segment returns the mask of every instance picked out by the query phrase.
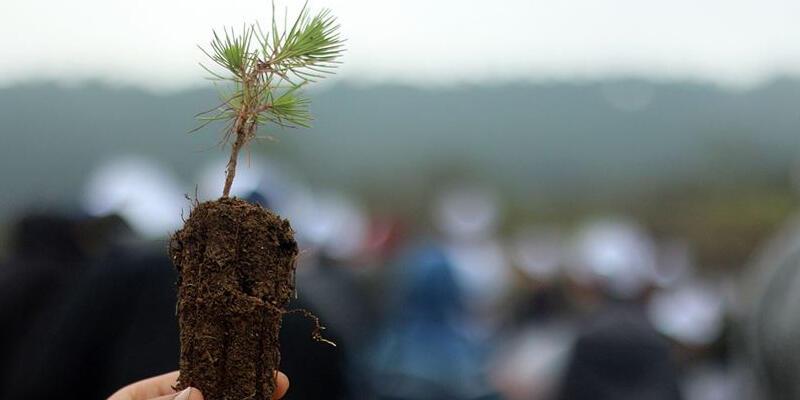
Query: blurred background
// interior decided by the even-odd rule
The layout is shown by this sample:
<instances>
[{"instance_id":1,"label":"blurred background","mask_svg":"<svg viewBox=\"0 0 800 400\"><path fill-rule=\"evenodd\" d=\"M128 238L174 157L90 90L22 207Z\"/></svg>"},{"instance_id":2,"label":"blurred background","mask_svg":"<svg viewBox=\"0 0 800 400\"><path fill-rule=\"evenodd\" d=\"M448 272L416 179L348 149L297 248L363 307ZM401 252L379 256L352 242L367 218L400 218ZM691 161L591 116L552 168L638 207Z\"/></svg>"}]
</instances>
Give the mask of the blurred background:
<instances>
[{"instance_id":1,"label":"blurred background","mask_svg":"<svg viewBox=\"0 0 800 400\"><path fill-rule=\"evenodd\" d=\"M265 136L245 153L232 192L289 217L302 250L297 277L299 297L292 308L305 307L320 316L337 348L311 340L312 323L297 315L286 316L282 336L282 368L293 382L287 399L799 399L800 395L800 229L796 223L800 181L800 4L788 1L497 1L309 2L311 9L330 7L340 19L348 48L338 75L310 90L314 128L298 130L263 129ZM212 29L270 19L268 1L4 1L0 9L0 399L103 398L127 383L177 368L178 350L173 269L166 255L169 235L180 227L194 199L211 200L221 195L226 156L217 127L192 132L194 115L215 106L217 97L198 64ZM281 0L276 9L296 12L301 2Z\"/></svg>"}]
</instances>

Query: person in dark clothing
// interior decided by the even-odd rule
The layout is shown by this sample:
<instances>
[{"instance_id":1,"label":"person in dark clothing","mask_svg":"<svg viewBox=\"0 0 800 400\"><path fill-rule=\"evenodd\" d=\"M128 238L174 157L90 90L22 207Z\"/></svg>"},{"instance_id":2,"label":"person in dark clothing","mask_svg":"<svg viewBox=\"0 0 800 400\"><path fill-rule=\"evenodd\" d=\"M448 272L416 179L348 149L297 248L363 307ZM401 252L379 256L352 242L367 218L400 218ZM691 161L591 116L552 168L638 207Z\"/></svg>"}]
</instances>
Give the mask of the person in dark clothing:
<instances>
[{"instance_id":1,"label":"person in dark clothing","mask_svg":"<svg viewBox=\"0 0 800 400\"><path fill-rule=\"evenodd\" d=\"M562 400L673 400L681 399L676 368L671 358L668 343L651 327L646 318L639 310L620 306L612 306L614 307L598 314L579 335L572 352L558 398Z\"/></svg>"},{"instance_id":2,"label":"person in dark clothing","mask_svg":"<svg viewBox=\"0 0 800 400\"><path fill-rule=\"evenodd\" d=\"M751 290L746 329L748 344L748 356L757 385L756 391L759 398L774 400L792 400L800 398L800 325L800 249L800 216L796 216L787 222L783 228L768 241L751 262L750 269L753 273L748 284Z\"/></svg>"},{"instance_id":3,"label":"person in dark clothing","mask_svg":"<svg viewBox=\"0 0 800 400\"><path fill-rule=\"evenodd\" d=\"M71 284L85 268L86 258L77 236L77 219L57 214L28 214L12 225L10 236L10 250L9 259L0 266L0 326L4 327L0 331L0 379L8 374L14 367L12 360L22 340L30 335L31 326L35 320L51 313L54 307L54 302Z\"/></svg>"},{"instance_id":4,"label":"person in dark clothing","mask_svg":"<svg viewBox=\"0 0 800 400\"><path fill-rule=\"evenodd\" d=\"M455 279L450 261L442 250L433 244L414 245L398 264L396 303L390 307L384 329L377 338L370 362L371 384L369 389L375 393L374 398L384 400L484 400L497 399L498 395L489 383L484 369L485 351L481 343L469 337L464 322L465 311L461 291Z\"/></svg>"},{"instance_id":5,"label":"person in dark clothing","mask_svg":"<svg viewBox=\"0 0 800 400\"><path fill-rule=\"evenodd\" d=\"M24 341L16 357L15 370L6 375L1 398L48 398L56 394L70 398L104 398L120 387L139 379L175 369L178 358L178 344L174 311L175 296L174 287L175 274L167 258L161 255L137 253L119 250L109 258L116 262L98 263L56 306L55 315L36 321L31 333Z\"/></svg>"}]
</instances>

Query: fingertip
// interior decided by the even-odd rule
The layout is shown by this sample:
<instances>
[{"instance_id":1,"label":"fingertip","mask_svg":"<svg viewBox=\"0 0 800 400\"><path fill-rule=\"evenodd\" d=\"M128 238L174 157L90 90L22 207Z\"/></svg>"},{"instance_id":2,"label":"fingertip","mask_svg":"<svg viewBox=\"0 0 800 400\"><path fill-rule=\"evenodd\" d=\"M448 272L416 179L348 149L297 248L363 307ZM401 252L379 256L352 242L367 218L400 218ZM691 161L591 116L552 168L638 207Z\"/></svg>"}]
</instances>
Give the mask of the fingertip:
<instances>
[{"instance_id":1,"label":"fingertip","mask_svg":"<svg viewBox=\"0 0 800 400\"><path fill-rule=\"evenodd\" d=\"M204 397L199 389L193 387L189 387L178 393L174 398L174 400L204 400Z\"/></svg>"},{"instance_id":2,"label":"fingertip","mask_svg":"<svg viewBox=\"0 0 800 400\"><path fill-rule=\"evenodd\" d=\"M278 371L276 375L276 387L275 392L273 396L273 400L277 400L282 398L287 392L289 388L289 380L287 376L282 372Z\"/></svg>"},{"instance_id":3,"label":"fingertip","mask_svg":"<svg viewBox=\"0 0 800 400\"><path fill-rule=\"evenodd\" d=\"M204 397L199 389L194 388L190 388L190 395L187 400L204 400Z\"/></svg>"}]
</instances>

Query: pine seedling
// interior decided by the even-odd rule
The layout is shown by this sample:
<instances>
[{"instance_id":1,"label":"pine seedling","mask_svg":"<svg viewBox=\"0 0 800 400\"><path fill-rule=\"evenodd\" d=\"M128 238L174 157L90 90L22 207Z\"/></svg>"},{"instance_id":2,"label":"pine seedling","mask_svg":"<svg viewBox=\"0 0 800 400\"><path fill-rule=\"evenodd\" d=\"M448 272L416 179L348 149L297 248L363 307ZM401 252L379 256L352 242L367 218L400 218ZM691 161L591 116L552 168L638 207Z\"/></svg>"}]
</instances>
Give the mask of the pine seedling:
<instances>
[{"instance_id":1,"label":"pine seedling","mask_svg":"<svg viewBox=\"0 0 800 400\"><path fill-rule=\"evenodd\" d=\"M305 4L291 24L277 22L274 3L270 29L264 29L258 24L244 26L240 31L225 29L220 33L215 31L209 49L200 48L213 63L212 67L200 63L217 84L221 103L216 107L197 116L202 123L195 131L213 122L224 122L223 144L231 143L231 153L226 169L226 178L222 197L228 197L236 172L238 156L241 149L257 136L258 129L269 124L284 128L309 127L312 119L309 109L310 101L301 91L307 84L323 78L335 71L344 48L336 18L326 9L312 16Z\"/></svg>"},{"instance_id":2,"label":"pine seedling","mask_svg":"<svg viewBox=\"0 0 800 400\"><path fill-rule=\"evenodd\" d=\"M239 152L254 138L261 127L306 127L310 125L309 100L301 94L304 86L333 72L344 49L336 19L326 10L312 16L304 6L292 23L277 24L273 4L273 19L267 30L257 24L215 32L209 47L203 51L213 63L204 66L220 90L220 105L200 115L201 127L212 122L222 122L225 127L222 143L232 146L223 194L220 199L196 203L181 229L172 235L169 250L172 261L178 273L176 314L179 328L180 350L178 389L196 387L209 399L271 399L277 388L276 374L280 364L280 327L290 301L296 294L294 280L299 249L289 221L262 206L229 196L235 175ZM311 315L316 327L313 337L321 341L319 321Z\"/></svg>"}]
</instances>

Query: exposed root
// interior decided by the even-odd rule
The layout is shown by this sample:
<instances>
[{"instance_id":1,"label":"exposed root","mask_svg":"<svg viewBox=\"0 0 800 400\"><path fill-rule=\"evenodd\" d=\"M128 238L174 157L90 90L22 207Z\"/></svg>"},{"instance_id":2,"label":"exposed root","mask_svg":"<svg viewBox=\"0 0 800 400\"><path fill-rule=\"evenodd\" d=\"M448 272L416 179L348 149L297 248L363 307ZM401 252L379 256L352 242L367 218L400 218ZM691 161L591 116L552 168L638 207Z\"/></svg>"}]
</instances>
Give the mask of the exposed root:
<instances>
[{"instance_id":1,"label":"exposed root","mask_svg":"<svg viewBox=\"0 0 800 400\"><path fill-rule=\"evenodd\" d=\"M305 309L293 309L293 310L284 311L284 315L293 314L300 314L307 318L313 322L315 326L312 332L312 338L316 341L325 343L335 347L337 346L336 343L330 340L323 337L322 331L326 329L324 326L322 326L318 317L309 311Z\"/></svg>"}]
</instances>

